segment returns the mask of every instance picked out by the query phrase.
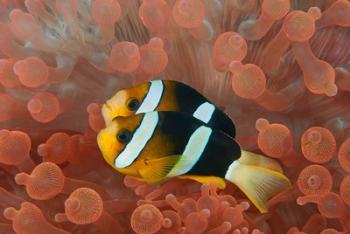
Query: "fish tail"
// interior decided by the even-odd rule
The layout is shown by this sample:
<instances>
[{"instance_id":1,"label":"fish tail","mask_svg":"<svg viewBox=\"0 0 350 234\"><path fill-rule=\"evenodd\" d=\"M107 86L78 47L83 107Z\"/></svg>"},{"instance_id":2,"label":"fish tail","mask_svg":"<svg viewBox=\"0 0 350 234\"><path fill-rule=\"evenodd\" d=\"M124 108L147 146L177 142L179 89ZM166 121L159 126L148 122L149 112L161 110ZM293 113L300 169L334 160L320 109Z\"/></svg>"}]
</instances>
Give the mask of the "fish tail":
<instances>
[{"instance_id":1,"label":"fish tail","mask_svg":"<svg viewBox=\"0 0 350 234\"><path fill-rule=\"evenodd\" d=\"M267 206L267 202L273 197L291 186L289 179L283 174L281 172L264 167L251 164L245 164L236 159L229 167L227 173L226 171L225 179L237 185L240 189L257 208L262 214L268 212Z\"/></svg>"},{"instance_id":2,"label":"fish tail","mask_svg":"<svg viewBox=\"0 0 350 234\"><path fill-rule=\"evenodd\" d=\"M283 170L280 164L277 160L262 155L247 151L243 150L241 150L241 155L239 159L239 162L246 165L249 165L261 167L275 171L283 174Z\"/></svg>"}]
</instances>

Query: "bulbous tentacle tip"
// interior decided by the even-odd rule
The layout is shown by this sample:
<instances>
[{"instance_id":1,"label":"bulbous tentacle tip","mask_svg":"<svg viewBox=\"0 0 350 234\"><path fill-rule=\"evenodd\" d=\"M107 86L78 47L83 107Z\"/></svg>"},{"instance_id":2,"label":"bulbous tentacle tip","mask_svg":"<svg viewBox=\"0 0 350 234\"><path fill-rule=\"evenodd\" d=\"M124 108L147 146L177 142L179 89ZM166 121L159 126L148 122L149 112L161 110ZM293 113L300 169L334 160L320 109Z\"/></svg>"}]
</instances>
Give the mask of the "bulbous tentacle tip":
<instances>
[{"instance_id":1,"label":"bulbous tentacle tip","mask_svg":"<svg viewBox=\"0 0 350 234\"><path fill-rule=\"evenodd\" d=\"M49 151L49 146L48 146L45 144L40 144L39 146L38 144L37 151L39 156L42 157L46 157L48 155Z\"/></svg>"},{"instance_id":2,"label":"bulbous tentacle tip","mask_svg":"<svg viewBox=\"0 0 350 234\"><path fill-rule=\"evenodd\" d=\"M16 210L16 209L12 207L7 207L9 208L5 208L3 212L4 217L9 220L14 220L14 219L17 215L18 214L18 210Z\"/></svg>"},{"instance_id":3,"label":"bulbous tentacle tip","mask_svg":"<svg viewBox=\"0 0 350 234\"><path fill-rule=\"evenodd\" d=\"M55 215L54 218L55 222L60 223L66 222L69 221L67 217L64 213L59 213Z\"/></svg>"},{"instance_id":4,"label":"bulbous tentacle tip","mask_svg":"<svg viewBox=\"0 0 350 234\"><path fill-rule=\"evenodd\" d=\"M229 66L232 73L233 73L232 80L232 88L235 94L243 98L248 99L256 99L260 96L265 92L266 84L266 78L264 73L260 67L254 64L248 64L242 65L236 62L231 62Z\"/></svg>"},{"instance_id":5,"label":"bulbous tentacle tip","mask_svg":"<svg viewBox=\"0 0 350 234\"><path fill-rule=\"evenodd\" d=\"M31 88L36 88L43 85L47 83L49 78L49 68L41 58L32 56L32 57L25 58L27 59L17 61L13 66L14 72L18 77L20 82L25 86Z\"/></svg>"},{"instance_id":6,"label":"bulbous tentacle tip","mask_svg":"<svg viewBox=\"0 0 350 234\"><path fill-rule=\"evenodd\" d=\"M315 32L315 19L313 14L311 14L301 11L291 11L286 17L284 20L283 25L282 27L284 32L290 41L297 42L303 42L308 40L312 37ZM313 13L316 11L314 10L309 11Z\"/></svg>"},{"instance_id":7,"label":"bulbous tentacle tip","mask_svg":"<svg viewBox=\"0 0 350 234\"><path fill-rule=\"evenodd\" d=\"M208 219L210 216L210 210L206 209L203 209L199 211L195 211L187 215L184 221L185 227L187 232L196 232L196 231L200 232L200 233L205 231L207 228L209 224Z\"/></svg>"},{"instance_id":8,"label":"bulbous tentacle tip","mask_svg":"<svg viewBox=\"0 0 350 234\"><path fill-rule=\"evenodd\" d=\"M18 9L14 9L9 13L10 22L9 26L14 35L20 39L25 40L33 40L39 33L40 35L40 30L39 26L34 17L30 14Z\"/></svg>"},{"instance_id":9,"label":"bulbous tentacle tip","mask_svg":"<svg viewBox=\"0 0 350 234\"><path fill-rule=\"evenodd\" d=\"M181 226L182 223L179 215L176 211L172 210L166 210L161 212L164 218L162 224L162 228L169 232L173 231L177 231Z\"/></svg>"},{"instance_id":10,"label":"bulbous tentacle tip","mask_svg":"<svg viewBox=\"0 0 350 234\"><path fill-rule=\"evenodd\" d=\"M29 136L25 133L21 131L9 131L8 133L5 129L2 133L4 137L3 136L2 142L0 139L0 162L8 165L19 166L22 164L28 166L27 170L32 167L34 163L31 160L30 155L31 145L31 140Z\"/></svg>"},{"instance_id":11,"label":"bulbous tentacle tip","mask_svg":"<svg viewBox=\"0 0 350 234\"><path fill-rule=\"evenodd\" d=\"M172 227L173 225L172 221L170 221L172 220L168 218L164 218L162 223L162 227L166 229L168 229Z\"/></svg>"},{"instance_id":12,"label":"bulbous tentacle tip","mask_svg":"<svg viewBox=\"0 0 350 234\"><path fill-rule=\"evenodd\" d=\"M70 158L74 149L71 138L68 134L61 132L56 132L49 137L46 142L41 144L37 147L37 151L39 156L42 157L45 162L51 162L57 164L61 164L65 162L70 159Z\"/></svg>"},{"instance_id":13,"label":"bulbous tentacle tip","mask_svg":"<svg viewBox=\"0 0 350 234\"><path fill-rule=\"evenodd\" d=\"M313 7L309 8L307 12L314 20L318 20L321 16L321 11L319 7Z\"/></svg>"},{"instance_id":14,"label":"bulbous tentacle tip","mask_svg":"<svg viewBox=\"0 0 350 234\"><path fill-rule=\"evenodd\" d=\"M304 157L308 160L312 162L319 163L324 163L330 161L334 155L336 151L336 141L334 136L332 132L326 128L320 127L313 127L306 130L303 134L301 140L301 147Z\"/></svg>"},{"instance_id":15,"label":"bulbous tentacle tip","mask_svg":"<svg viewBox=\"0 0 350 234\"><path fill-rule=\"evenodd\" d=\"M172 203L177 203L175 202L179 203L178 202L175 195L173 194L168 194L165 196L165 200L169 203L169 202Z\"/></svg>"},{"instance_id":16,"label":"bulbous tentacle tip","mask_svg":"<svg viewBox=\"0 0 350 234\"><path fill-rule=\"evenodd\" d=\"M175 21L180 27L187 28L194 28L199 26L203 21L205 17L205 6L201 1L197 0L177 0L174 5L173 8L172 14Z\"/></svg>"},{"instance_id":17,"label":"bulbous tentacle tip","mask_svg":"<svg viewBox=\"0 0 350 234\"><path fill-rule=\"evenodd\" d=\"M270 125L270 124L268 120L263 118L258 118L260 119L257 119L255 126L258 131L260 132L266 130Z\"/></svg>"},{"instance_id":18,"label":"bulbous tentacle tip","mask_svg":"<svg viewBox=\"0 0 350 234\"><path fill-rule=\"evenodd\" d=\"M22 202L19 210L16 210L12 207L5 209L4 213L12 222L12 226L13 230L17 233L49 233L66 234L67 232L61 229L55 227L46 220L44 215L40 208L33 203L29 202Z\"/></svg>"},{"instance_id":19,"label":"bulbous tentacle tip","mask_svg":"<svg viewBox=\"0 0 350 234\"><path fill-rule=\"evenodd\" d=\"M289 152L293 150L293 141L292 134L288 127L282 124L276 124L278 123L271 124L265 119L258 119L256 122L256 127L259 132L258 137L258 144L259 148L263 151L263 153L271 157L276 158L287 158Z\"/></svg>"},{"instance_id":20,"label":"bulbous tentacle tip","mask_svg":"<svg viewBox=\"0 0 350 234\"><path fill-rule=\"evenodd\" d=\"M328 192L328 193L317 195L308 195L300 197L297 200L297 204L302 205L304 205L308 203L313 203L317 204L318 209L321 214L327 218L337 218L344 219L348 218L346 208L344 204L339 195L333 192Z\"/></svg>"},{"instance_id":21,"label":"bulbous tentacle tip","mask_svg":"<svg viewBox=\"0 0 350 234\"><path fill-rule=\"evenodd\" d=\"M15 177L15 182L20 185L26 185L28 184L30 180L30 176L26 173L22 172L23 173L18 173Z\"/></svg>"},{"instance_id":22,"label":"bulbous tentacle tip","mask_svg":"<svg viewBox=\"0 0 350 234\"><path fill-rule=\"evenodd\" d=\"M63 191L64 183L65 178L60 168L56 164L49 162L46 162L36 165L30 175L23 173L17 174L15 178L17 184L24 185L27 193L31 198L38 200L46 200L54 197Z\"/></svg>"},{"instance_id":23,"label":"bulbous tentacle tip","mask_svg":"<svg viewBox=\"0 0 350 234\"><path fill-rule=\"evenodd\" d=\"M67 199L64 204L65 205L65 209L69 211L69 212L73 212L77 211L80 207L80 201L78 199L74 198L69 198L71 199Z\"/></svg>"},{"instance_id":24,"label":"bulbous tentacle tip","mask_svg":"<svg viewBox=\"0 0 350 234\"><path fill-rule=\"evenodd\" d=\"M170 8L167 2L163 0L149 0L147 1L143 1L139 9L139 15L144 25L149 29L154 32L158 32L165 28L167 25L169 21L170 15Z\"/></svg>"},{"instance_id":25,"label":"bulbous tentacle tip","mask_svg":"<svg viewBox=\"0 0 350 234\"><path fill-rule=\"evenodd\" d=\"M56 118L61 112L60 101L57 96L51 93L47 92L41 92L43 93L38 93L33 96L28 102L27 104L27 108L34 120L35 120L42 123L46 123L50 122Z\"/></svg>"},{"instance_id":26,"label":"bulbous tentacle tip","mask_svg":"<svg viewBox=\"0 0 350 234\"><path fill-rule=\"evenodd\" d=\"M314 195L318 194L320 195L325 194L328 192L330 192L333 186L333 179L328 169L323 166L319 165L310 165L306 167L300 172L300 173L298 177L297 184L298 187L301 192L306 195Z\"/></svg>"},{"instance_id":27,"label":"bulbous tentacle tip","mask_svg":"<svg viewBox=\"0 0 350 234\"><path fill-rule=\"evenodd\" d=\"M120 72L125 73L127 73L132 72L136 70L140 63L140 59L141 59L139 48L135 43L124 41L125 42L120 42L113 45L109 58L109 62L113 69Z\"/></svg>"},{"instance_id":28,"label":"bulbous tentacle tip","mask_svg":"<svg viewBox=\"0 0 350 234\"><path fill-rule=\"evenodd\" d=\"M70 222L77 224L84 224L95 223L99 220L102 215L104 211L103 205L103 201L100 195L93 189L81 187L73 191L65 202L65 214Z\"/></svg>"},{"instance_id":29,"label":"bulbous tentacle tip","mask_svg":"<svg viewBox=\"0 0 350 234\"><path fill-rule=\"evenodd\" d=\"M228 68L229 66L229 70L232 71L230 72L237 75L238 74L242 72L244 65L243 66L242 62L235 60L234 60L230 62Z\"/></svg>"},{"instance_id":30,"label":"bulbous tentacle tip","mask_svg":"<svg viewBox=\"0 0 350 234\"><path fill-rule=\"evenodd\" d=\"M160 212L158 208L152 205L148 204L144 204L135 209L131 217L131 226L133 230L137 233L141 234L146 233L154 233L158 232L161 228L163 223L163 214Z\"/></svg>"},{"instance_id":31,"label":"bulbous tentacle tip","mask_svg":"<svg viewBox=\"0 0 350 234\"><path fill-rule=\"evenodd\" d=\"M155 37L149 41L149 43L140 47L140 53L141 57L140 64L138 68L138 71L146 75L147 76L153 76L162 73L166 68L168 64L168 55L166 51L164 50L163 45L164 47L164 42L161 38Z\"/></svg>"},{"instance_id":32,"label":"bulbous tentacle tip","mask_svg":"<svg viewBox=\"0 0 350 234\"><path fill-rule=\"evenodd\" d=\"M332 83L330 83L325 89L325 91L324 91L327 96L332 97L336 96L338 92L338 86L336 84Z\"/></svg>"},{"instance_id":33,"label":"bulbous tentacle tip","mask_svg":"<svg viewBox=\"0 0 350 234\"><path fill-rule=\"evenodd\" d=\"M162 48L164 47L164 43L163 39L162 39L158 37L154 37L150 39L149 44L151 46L155 48Z\"/></svg>"},{"instance_id":34,"label":"bulbous tentacle tip","mask_svg":"<svg viewBox=\"0 0 350 234\"><path fill-rule=\"evenodd\" d=\"M248 50L247 42L239 33L235 32L224 32L217 37L214 43L212 55L212 60L214 68L218 71L226 71L231 68L229 66L231 62L235 61L240 62L246 57ZM236 71L231 69L231 73ZM235 63L235 65L239 65L239 63ZM234 67L237 68L239 67Z\"/></svg>"}]
</instances>

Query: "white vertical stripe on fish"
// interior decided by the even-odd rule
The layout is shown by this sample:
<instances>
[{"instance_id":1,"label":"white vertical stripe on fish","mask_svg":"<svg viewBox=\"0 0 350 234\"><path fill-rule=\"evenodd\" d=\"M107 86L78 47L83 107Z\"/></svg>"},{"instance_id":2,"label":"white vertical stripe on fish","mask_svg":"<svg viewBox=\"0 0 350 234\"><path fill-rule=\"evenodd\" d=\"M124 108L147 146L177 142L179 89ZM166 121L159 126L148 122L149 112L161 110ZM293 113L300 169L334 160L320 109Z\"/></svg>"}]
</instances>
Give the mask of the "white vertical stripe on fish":
<instances>
[{"instance_id":1,"label":"white vertical stripe on fish","mask_svg":"<svg viewBox=\"0 0 350 234\"><path fill-rule=\"evenodd\" d=\"M212 104L208 102L204 102L206 103L201 104L196 110L193 115L193 116L202 121L206 123L208 123L210 120L215 110L215 106Z\"/></svg>"},{"instance_id":2,"label":"white vertical stripe on fish","mask_svg":"<svg viewBox=\"0 0 350 234\"><path fill-rule=\"evenodd\" d=\"M180 175L184 174L192 169L192 168L197 162L200 158L210 138L212 131L209 127L204 126L200 126L199 128L195 130L188 141L188 142L183 153L182 152L182 156L176 164L168 174L167 177L177 176Z\"/></svg>"},{"instance_id":3,"label":"white vertical stripe on fish","mask_svg":"<svg viewBox=\"0 0 350 234\"><path fill-rule=\"evenodd\" d=\"M151 84L148 92L141 105L136 112L136 114L150 112L155 110L159 104L161 100L163 92L164 92L164 86L162 81L160 80L153 80L155 81L151 81Z\"/></svg>"},{"instance_id":4,"label":"white vertical stripe on fish","mask_svg":"<svg viewBox=\"0 0 350 234\"><path fill-rule=\"evenodd\" d=\"M131 165L136 158L137 158L148 142L152 137L157 126L159 119L158 112L150 112L145 114L139 126L134 133L131 139L124 149L115 160L115 166L118 168L124 168Z\"/></svg>"}]
</instances>

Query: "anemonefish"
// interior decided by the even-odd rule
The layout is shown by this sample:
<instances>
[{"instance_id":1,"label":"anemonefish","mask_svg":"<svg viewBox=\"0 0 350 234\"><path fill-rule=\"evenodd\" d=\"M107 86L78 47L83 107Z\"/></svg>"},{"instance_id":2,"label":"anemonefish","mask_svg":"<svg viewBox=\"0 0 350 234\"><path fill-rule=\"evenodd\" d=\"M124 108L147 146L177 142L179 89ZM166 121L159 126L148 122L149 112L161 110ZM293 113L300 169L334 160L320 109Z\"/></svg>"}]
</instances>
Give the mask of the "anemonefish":
<instances>
[{"instance_id":1,"label":"anemonefish","mask_svg":"<svg viewBox=\"0 0 350 234\"><path fill-rule=\"evenodd\" d=\"M209 125L187 113L167 111L154 111L125 117L121 116L116 117L103 129L99 133L97 139L99 147L107 163L122 174L129 175L149 183L159 183L173 177L187 178L203 183L216 182L220 188L224 188L227 180L238 186L261 212L267 212L267 201L275 195L292 185L283 172L277 161L243 151L233 137Z\"/></svg>"},{"instance_id":2,"label":"anemonefish","mask_svg":"<svg viewBox=\"0 0 350 234\"><path fill-rule=\"evenodd\" d=\"M153 111L174 111L188 113L206 123L214 129L218 129L235 138L235 128L231 119L222 111L193 88L180 82L168 80L155 80L130 88L119 90L113 97L106 101L102 108L102 112L106 125L111 122L114 117L119 116L128 116L141 113L145 113Z\"/></svg>"}]
</instances>

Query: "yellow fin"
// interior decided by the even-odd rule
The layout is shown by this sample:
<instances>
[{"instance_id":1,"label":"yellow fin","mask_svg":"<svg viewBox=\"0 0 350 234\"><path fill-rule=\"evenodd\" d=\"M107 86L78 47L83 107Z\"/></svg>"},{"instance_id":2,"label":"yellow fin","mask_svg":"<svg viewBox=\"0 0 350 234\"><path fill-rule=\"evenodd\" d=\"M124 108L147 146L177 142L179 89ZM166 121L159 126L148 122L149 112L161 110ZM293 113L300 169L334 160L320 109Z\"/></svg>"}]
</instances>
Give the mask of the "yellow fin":
<instances>
[{"instance_id":1,"label":"yellow fin","mask_svg":"<svg viewBox=\"0 0 350 234\"><path fill-rule=\"evenodd\" d=\"M281 166L278 161L268 157L257 154L250 152L242 150L241 153L241 157L239 158L239 162L243 164L254 166L262 167L268 169L278 172L283 173L283 170Z\"/></svg>"},{"instance_id":2,"label":"yellow fin","mask_svg":"<svg viewBox=\"0 0 350 234\"><path fill-rule=\"evenodd\" d=\"M190 179L199 182L199 183L208 184L212 182L213 182L217 183L219 188L222 189L224 189L226 187L226 183L225 180L219 177L213 176L207 176L189 175L181 175L183 176L178 176L178 178L183 179Z\"/></svg>"},{"instance_id":3,"label":"yellow fin","mask_svg":"<svg viewBox=\"0 0 350 234\"><path fill-rule=\"evenodd\" d=\"M226 174L225 178L232 182L240 188L254 205L263 213L267 212L267 202L273 197L284 190L290 187L291 183L287 177L280 173L272 170L260 167L247 165L239 162L240 161L234 161L230 166Z\"/></svg>"},{"instance_id":4,"label":"yellow fin","mask_svg":"<svg viewBox=\"0 0 350 234\"><path fill-rule=\"evenodd\" d=\"M165 177L174 166L177 162L181 156L182 155L171 155L165 157L150 159L144 159L143 161L143 165L139 168L139 173L143 179L149 183L158 183L164 180L169 179Z\"/></svg>"}]
</instances>

